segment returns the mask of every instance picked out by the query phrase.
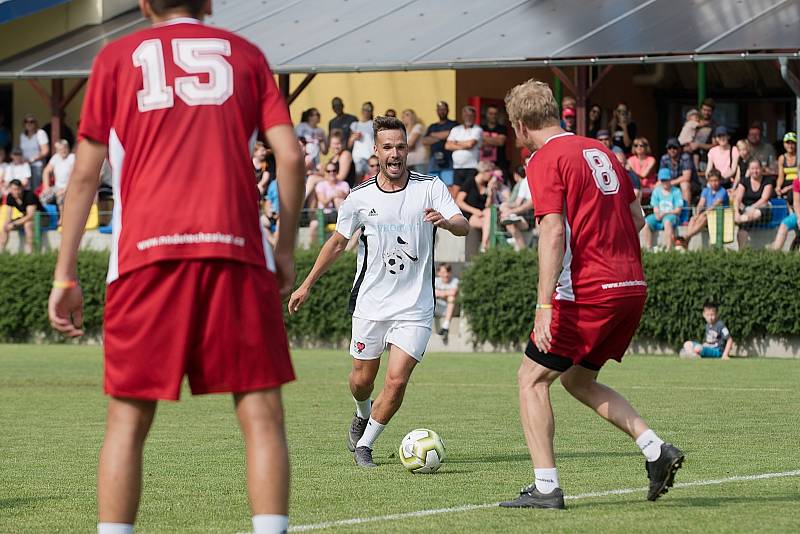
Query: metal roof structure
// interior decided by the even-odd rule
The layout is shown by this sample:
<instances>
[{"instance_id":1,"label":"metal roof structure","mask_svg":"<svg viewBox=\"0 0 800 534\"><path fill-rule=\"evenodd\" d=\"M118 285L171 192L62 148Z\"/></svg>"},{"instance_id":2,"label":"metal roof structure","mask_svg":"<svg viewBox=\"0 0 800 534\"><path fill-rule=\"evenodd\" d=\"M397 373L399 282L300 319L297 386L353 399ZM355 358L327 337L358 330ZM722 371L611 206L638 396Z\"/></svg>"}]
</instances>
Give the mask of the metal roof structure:
<instances>
[{"instance_id":1,"label":"metal roof structure","mask_svg":"<svg viewBox=\"0 0 800 534\"><path fill-rule=\"evenodd\" d=\"M305 0L215 0L215 13L206 23L232 30L255 43L265 52L275 73L347 72L610 64L655 63L755 59L800 58L800 2L794 0ZM96 54L106 43L149 25L136 10L98 25L87 26L0 62L0 78L58 78L87 77Z\"/></svg>"}]
</instances>

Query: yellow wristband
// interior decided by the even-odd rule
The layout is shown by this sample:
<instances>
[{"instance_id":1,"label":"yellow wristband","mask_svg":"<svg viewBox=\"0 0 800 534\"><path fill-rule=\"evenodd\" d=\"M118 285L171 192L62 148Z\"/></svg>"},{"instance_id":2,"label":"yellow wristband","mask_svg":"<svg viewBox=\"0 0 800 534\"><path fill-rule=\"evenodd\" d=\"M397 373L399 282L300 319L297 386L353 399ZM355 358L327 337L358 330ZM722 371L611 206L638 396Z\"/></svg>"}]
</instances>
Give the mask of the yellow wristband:
<instances>
[{"instance_id":1,"label":"yellow wristband","mask_svg":"<svg viewBox=\"0 0 800 534\"><path fill-rule=\"evenodd\" d=\"M550 304L543 304L537 303L536 305L536 309L552 309L554 305Z\"/></svg>"},{"instance_id":2,"label":"yellow wristband","mask_svg":"<svg viewBox=\"0 0 800 534\"><path fill-rule=\"evenodd\" d=\"M64 289L69 289L74 288L78 286L78 280L71 280L63 281L55 280L51 283L53 288Z\"/></svg>"}]
</instances>

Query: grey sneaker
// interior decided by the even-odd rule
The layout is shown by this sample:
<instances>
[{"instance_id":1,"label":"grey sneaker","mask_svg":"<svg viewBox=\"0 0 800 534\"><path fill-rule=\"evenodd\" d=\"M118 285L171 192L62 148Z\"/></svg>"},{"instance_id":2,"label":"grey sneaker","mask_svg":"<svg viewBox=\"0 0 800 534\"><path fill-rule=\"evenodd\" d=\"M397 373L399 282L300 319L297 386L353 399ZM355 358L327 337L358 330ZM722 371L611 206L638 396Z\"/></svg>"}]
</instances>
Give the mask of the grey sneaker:
<instances>
[{"instance_id":1,"label":"grey sneaker","mask_svg":"<svg viewBox=\"0 0 800 534\"><path fill-rule=\"evenodd\" d=\"M547 494L543 494L536 488L534 483L521 490L519 497L511 501L502 502L498 505L501 507L514 508L529 508L552 509L565 509L564 497L562 489L558 488Z\"/></svg>"},{"instance_id":2,"label":"grey sneaker","mask_svg":"<svg viewBox=\"0 0 800 534\"><path fill-rule=\"evenodd\" d=\"M379 467L373 462L372 455L372 449L365 446L361 446L356 448L354 452L354 457L356 464L360 467L370 468L374 468Z\"/></svg>"},{"instance_id":3,"label":"grey sneaker","mask_svg":"<svg viewBox=\"0 0 800 534\"><path fill-rule=\"evenodd\" d=\"M356 448L357 443L363 435L368 423L368 419L363 419L355 414L354 415L349 428L347 447L350 452L354 452Z\"/></svg>"},{"instance_id":4,"label":"grey sneaker","mask_svg":"<svg viewBox=\"0 0 800 534\"><path fill-rule=\"evenodd\" d=\"M652 462L646 461L646 469L650 482L647 500L654 501L667 492L669 487L673 487L675 473L681 468L684 460L684 454L676 447L668 442L661 445L661 454L658 459Z\"/></svg>"}]
</instances>

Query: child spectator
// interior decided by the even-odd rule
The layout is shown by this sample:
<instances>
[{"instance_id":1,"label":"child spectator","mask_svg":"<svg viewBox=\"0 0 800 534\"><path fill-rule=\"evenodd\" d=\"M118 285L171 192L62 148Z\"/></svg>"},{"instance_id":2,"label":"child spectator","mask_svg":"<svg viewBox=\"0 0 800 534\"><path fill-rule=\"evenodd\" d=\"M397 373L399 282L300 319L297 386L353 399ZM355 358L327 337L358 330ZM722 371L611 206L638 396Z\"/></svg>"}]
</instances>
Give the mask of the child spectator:
<instances>
[{"instance_id":1,"label":"child spectator","mask_svg":"<svg viewBox=\"0 0 800 534\"><path fill-rule=\"evenodd\" d=\"M733 344L733 340L728 329L722 321L718 319L718 307L715 303L705 302L702 315L706 322L705 329L705 335L703 343L692 341L686 341L680 353L681 357L694 358L719 358L725 360L730 359L730 352Z\"/></svg>"},{"instance_id":2,"label":"child spectator","mask_svg":"<svg viewBox=\"0 0 800 534\"><path fill-rule=\"evenodd\" d=\"M435 296L435 317L445 317L441 320L438 334L443 337L443 341L446 345L448 339L450 322L454 313L459 284L459 279L452 276L452 266L447 263L441 263L437 270L437 275L434 282Z\"/></svg>"},{"instance_id":3,"label":"child spectator","mask_svg":"<svg viewBox=\"0 0 800 534\"><path fill-rule=\"evenodd\" d=\"M674 240L675 230L679 223L679 216L684 204L680 189L671 185L671 174L669 169L661 168L658 173L659 186L652 192L650 204L654 212L646 217L646 224L642 231L643 248L648 249L652 246L653 231L664 231L665 247L668 250L672 248Z\"/></svg>"},{"instance_id":4,"label":"child spectator","mask_svg":"<svg viewBox=\"0 0 800 534\"><path fill-rule=\"evenodd\" d=\"M708 212L720 206L725 207L729 206L729 198L727 190L722 187L722 180L720 171L717 169L713 169L707 172L707 184L701 193L701 197L696 209L696 214L690 219L686 234L678 240L685 246L691 238L707 226Z\"/></svg>"},{"instance_id":5,"label":"child spectator","mask_svg":"<svg viewBox=\"0 0 800 534\"><path fill-rule=\"evenodd\" d=\"M691 109L686 113L685 122L679 134L678 139L679 143L683 146L687 145L694 140L699 124L699 111L696 109Z\"/></svg>"}]
</instances>

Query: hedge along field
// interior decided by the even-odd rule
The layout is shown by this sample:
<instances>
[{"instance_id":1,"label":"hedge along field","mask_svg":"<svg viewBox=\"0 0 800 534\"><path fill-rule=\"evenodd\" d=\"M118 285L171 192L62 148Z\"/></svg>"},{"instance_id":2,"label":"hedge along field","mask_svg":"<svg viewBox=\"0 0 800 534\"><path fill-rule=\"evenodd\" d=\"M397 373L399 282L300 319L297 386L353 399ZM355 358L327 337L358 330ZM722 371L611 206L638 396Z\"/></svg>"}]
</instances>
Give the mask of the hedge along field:
<instances>
[{"instance_id":1,"label":"hedge along field","mask_svg":"<svg viewBox=\"0 0 800 534\"><path fill-rule=\"evenodd\" d=\"M785 336L800 335L800 255L766 251L700 251L644 254L643 261L649 286L647 304L637 336L678 346L684 339L700 337L703 329L702 305L707 300L719 302L721 316L736 339L750 339L770 335ZM533 249L517 253L507 247L492 250L476 258L462 273L460 295L462 312L468 319L476 343L488 342L498 347L522 344L526 340L532 325L537 283L537 255ZM0 341L25 341L35 338L58 339L48 325L46 306L55 260L54 254L27 256L0 254ZM347 307L356 267L356 254L345 253L317 283L300 313L287 317L287 328L290 339L308 342L339 343L350 338L350 318ZM79 260L79 274L84 292L84 323L89 336L98 336L102 329L102 314L108 253L83 251ZM296 261L298 286L310 270L318 250L297 251Z\"/></svg>"}]
</instances>

